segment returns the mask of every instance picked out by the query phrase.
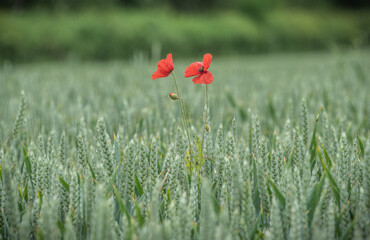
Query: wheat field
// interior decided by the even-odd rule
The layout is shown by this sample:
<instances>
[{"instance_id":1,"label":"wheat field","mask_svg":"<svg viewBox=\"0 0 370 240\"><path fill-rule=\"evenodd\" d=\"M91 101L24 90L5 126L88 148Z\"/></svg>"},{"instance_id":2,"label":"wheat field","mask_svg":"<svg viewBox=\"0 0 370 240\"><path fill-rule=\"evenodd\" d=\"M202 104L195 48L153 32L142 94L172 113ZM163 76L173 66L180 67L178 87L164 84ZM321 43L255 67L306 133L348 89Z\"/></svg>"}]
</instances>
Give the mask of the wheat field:
<instances>
[{"instance_id":1,"label":"wheat field","mask_svg":"<svg viewBox=\"0 0 370 240\"><path fill-rule=\"evenodd\" d=\"M15 65L5 62L0 71L0 239L197 239L302 239L306 240L331 239L369 239L370 235L370 65L369 50L322 53L281 54L241 57L214 57L210 70L216 79L209 86L209 110L206 121L211 130L203 132L204 106L204 86L193 84L190 79L184 79L183 72L192 59L174 60L176 76L189 120L192 151L200 152L200 139L204 139L202 157L195 158L190 154L177 103L167 97L174 89L173 82L167 78L152 80L150 75L156 70L156 62L137 57L127 62L116 61L101 63L62 62Z\"/></svg>"}]
</instances>

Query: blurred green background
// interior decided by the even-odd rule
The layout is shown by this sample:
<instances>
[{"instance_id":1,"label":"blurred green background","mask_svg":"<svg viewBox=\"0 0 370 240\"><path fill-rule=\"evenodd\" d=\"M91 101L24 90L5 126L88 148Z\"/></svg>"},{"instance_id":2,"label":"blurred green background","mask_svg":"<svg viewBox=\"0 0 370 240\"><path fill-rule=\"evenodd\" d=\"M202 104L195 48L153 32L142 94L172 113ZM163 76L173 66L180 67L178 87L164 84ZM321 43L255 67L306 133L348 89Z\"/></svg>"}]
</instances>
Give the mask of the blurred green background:
<instances>
[{"instance_id":1,"label":"blurred green background","mask_svg":"<svg viewBox=\"0 0 370 240\"><path fill-rule=\"evenodd\" d=\"M41 61L73 59L82 60L101 60L141 58L158 59L165 53L172 52L178 57L188 57L208 52L225 55L290 51L302 51L362 48L369 46L370 20L370 1L352 0L239 0L205 0L201 1L191 0L79 0L0 0L0 59L18 62Z\"/></svg>"}]
</instances>

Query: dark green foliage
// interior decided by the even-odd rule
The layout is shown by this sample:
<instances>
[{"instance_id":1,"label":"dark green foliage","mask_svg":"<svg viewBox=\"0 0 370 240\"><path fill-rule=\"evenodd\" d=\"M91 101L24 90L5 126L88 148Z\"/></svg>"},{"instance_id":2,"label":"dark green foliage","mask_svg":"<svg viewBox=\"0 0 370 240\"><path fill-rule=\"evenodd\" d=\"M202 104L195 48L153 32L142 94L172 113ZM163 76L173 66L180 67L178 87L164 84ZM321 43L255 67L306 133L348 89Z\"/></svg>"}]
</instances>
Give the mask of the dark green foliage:
<instances>
[{"instance_id":1,"label":"dark green foliage","mask_svg":"<svg viewBox=\"0 0 370 240\"><path fill-rule=\"evenodd\" d=\"M64 10L51 14L47 11L17 11L1 12L0 24L0 60L22 61L74 59L90 60L129 59L133 56L137 59L152 59L159 60L160 55L172 51L176 51L176 57L191 57L208 51L218 55L224 54L259 53L273 52L286 50L291 51L299 51L319 49L331 49L336 45L349 47L369 44L368 38L364 37L369 31L367 27L368 19L368 10L357 12L345 12L325 11L325 15L320 11L310 11L306 9L284 9L280 8L261 12L260 6L267 9L273 5L265 2L276 2L269 0L259 0L237 1L245 4L237 7L236 11L225 11L225 6L215 12L203 11L210 8L203 1L201 5L194 0L194 5L184 1L191 9L191 14L179 14L167 9L154 9L150 7L144 10L108 8L85 9L80 12ZM244 105L237 103L236 107L241 116L246 120ZM198 6L200 10L200 14L192 14ZM250 10L245 6L259 6ZM229 6L231 1L221 1ZM240 13L241 9L248 14ZM74 27L69 27L72 22ZM279 113L278 108L274 112Z\"/></svg>"}]
</instances>

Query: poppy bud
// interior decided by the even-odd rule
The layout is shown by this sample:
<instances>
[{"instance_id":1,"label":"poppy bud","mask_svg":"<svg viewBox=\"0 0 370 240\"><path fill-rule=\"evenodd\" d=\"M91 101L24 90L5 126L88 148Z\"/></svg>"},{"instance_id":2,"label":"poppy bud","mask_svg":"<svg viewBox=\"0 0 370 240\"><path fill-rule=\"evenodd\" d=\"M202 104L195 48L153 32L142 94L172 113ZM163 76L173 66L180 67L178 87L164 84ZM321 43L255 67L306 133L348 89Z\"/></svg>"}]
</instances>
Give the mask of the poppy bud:
<instances>
[{"instance_id":1,"label":"poppy bud","mask_svg":"<svg viewBox=\"0 0 370 240\"><path fill-rule=\"evenodd\" d=\"M211 131L210 130L210 126L207 124L205 124L205 127L204 127L207 132Z\"/></svg>"},{"instance_id":2,"label":"poppy bud","mask_svg":"<svg viewBox=\"0 0 370 240\"><path fill-rule=\"evenodd\" d=\"M174 93L170 93L169 95L170 99L174 100L178 100L180 98Z\"/></svg>"}]
</instances>

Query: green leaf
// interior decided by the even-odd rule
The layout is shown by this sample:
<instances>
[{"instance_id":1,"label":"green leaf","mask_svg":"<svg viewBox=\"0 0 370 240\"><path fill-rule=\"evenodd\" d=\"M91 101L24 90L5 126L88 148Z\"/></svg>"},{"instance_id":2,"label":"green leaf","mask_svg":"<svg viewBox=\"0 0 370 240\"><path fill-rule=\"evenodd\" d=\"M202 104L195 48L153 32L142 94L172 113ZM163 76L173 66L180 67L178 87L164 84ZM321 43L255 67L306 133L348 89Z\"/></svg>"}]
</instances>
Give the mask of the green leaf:
<instances>
[{"instance_id":1,"label":"green leaf","mask_svg":"<svg viewBox=\"0 0 370 240\"><path fill-rule=\"evenodd\" d=\"M257 232L258 228L258 225L259 227L261 221L263 221L263 212L262 207L259 212L259 214L249 233L249 239L255 239L254 237Z\"/></svg>"},{"instance_id":2,"label":"green leaf","mask_svg":"<svg viewBox=\"0 0 370 240\"><path fill-rule=\"evenodd\" d=\"M28 183L26 183L23 191L23 198L27 204L28 202Z\"/></svg>"},{"instance_id":3,"label":"green leaf","mask_svg":"<svg viewBox=\"0 0 370 240\"><path fill-rule=\"evenodd\" d=\"M118 144L118 140L117 142L116 137L114 137L114 146L115 154L116 164L118 165L120 162L121 158L121 154Z\"/></svg>"},{"instance_id":4,"label":"green leaf","mask_svg":"<svg viewBox=\"0 0 370 240\"><path fill-rule=\"evenodd\" d=\"M92 176L94 183L95 185L96 183L96 176L94 171L92 167L87 158L86 157L86 161Z\"/></svg>"},{"instance_id":5,"label":"green leaf","mask_svg":"<svg viewBox=\"0 0 370 240\"><path fill-rule=\"evenodd\" d=\"M40 188L39 187L37 194L37 196L39 199L40 200L39 211L41 211L41 209L43 202L43 194Z\"/></svg>"},{"instance_id":6,"label":"green leaf","mask_svg":"<svg viewBox=\"0 0 370 240\"><path fill-rule=\"evenodd\" d=\"M247 114L244 108L245 107L240 105L238 108L239 112L242 122L246 120L247 116Z\"/></svg>"},{"instance_id":7,"label":"green leaf","mask_svg":"<svg viewBox=\"0 0 370 240\"><path fill-rule=\"evenodd\" d=\"M228 91L227 90L226 95L227 99L233 108L237 107L236 101L235 100L232 94Z\"/></svg>"},{"instance_id":8,"label":"green leaf","mask_svg":"<svg viewBox=\"0 0 370 240\"><path fill-rule=\"evenodd\" d=\"M21 189L19 185L17 186L20 198L21 199L23 200L23 194Z\"/></svg>"},{"instance_id":9,"label":"green leaf","mask_svg":"<svg viewBox=\"0 0 370 240\"><path fill-rule=\"evenodd\" d=\"M318 203L319 203L322 190L323 186L325 182L325 175L321 177L320 182L315 183L310 192L307 203L308 217L308 222L310 226L312 220Z\"/></svg>"},{"instance_id":10,"label":"green leaf","mask_svg":"<svg viewBox=\"0 0 370 240\"><path fill-rule=\"evenodd\" d=\"M316 163L315 159L316 157L316 151L317 141L315 137L313 145L315 147L311 148L310 149L310 162L311 172L314 167Z\"/></svg>"},{"instance_id":11,"label":"green leaf","mask_svg":"<svg viewBox=\"0 0 370 240\"><path fill-rule=\"evenodd\" d=\"M135 177L135 182L136 188L138 195L138 197L141 197L143 194L143 190L138 178L137 177L135 173L134 179Z\"/></svg>"},{"instance_id":12,"label":"green leaf","mask_svg":"<svg viewBox=\"0 0 370 240\"><path fill-rule=\"evenodd\" d=\"M294 149L293 146L288 157L287 166L291 166L292 165L293 157L293 151Z\"/></svg>"},{"instance_id":13,"label":"green leaf","mask_svg":"<svg viewBox=\"0 0 370 240\"><path fill-rule=\"evenodd\" d=\"M77 181L79 186L81 186L82 173L80 176L78 172L76 172Z\"/></svg>"},{"instance_id":14,"label":"green leaf","mask_svg":"<svg viewBox=\"0 0 370 240\"><path fill-rule=\"evenodd\" d=\"M317 124L320 116L321 110L322 112L322 107L320 107L317 114L315 121L314 129L311 140L310 149L311 149L315 146L314 142L315 143L316 136Z\"/></svg>"},{"instance_id":15,"label":"green leaf","mask_svg":"<svg viewBox=\"0 0 370 240\"><path fill-rule=\"evenodd\" d=\"M328 168L330 169L332 167L332 163L330 158L327 152L324 147L324 145L322 145L323 151L327 164Z\"/></svg>"},{"instance_id":16,"label":"green leaf","mask_svg":"<svg viewBox=\"0 0 370 240\"><path fill-rule=\"evenodd\" d=\"M70 192L70 188L68 183L60 176L59 177L60 182L65 189L68 193Z\"/></svg>"},{"instance_id":17,"label":"green leaf","mask_svg":"<svg viewBox=\"0 0 370 240\"><path fill-rule=\"evenodd\" d=\"M173 201L171 199L171 195L169 189L167 189L167 196L168 202L169 202Z\"/></svg>"},{"instance_id":18,"label":"green leaf","mask_svg":"<svg viewBox=\"0 0 370 240\"><path fill-rule=\"evenodd\" d=\"M310 147L310 157L311 169L312 169L315 163L314 161L316 154L316 148L317 142L316 138L317 126L321 111L322 111L322 107L320 107L317 114L315 121L314 128L311 140Z\"/></svg>"},{"instance_id":19,"label":"green leaf","mask_svg":"<svg viewBox=\"0 0 370 240\"><path fill-rule=\"evenodd\" d=\"M65 233L66 229L63 223L59 220L57 222L57 226L61 233Z\"/></svg>"},{"instance_id":20,"label":"green leaf","mask_svg":"<svg viewBox=\"0 0 370 240\"><path fill-rule=\"evenodd\" d=\"M129 223L131 223L130 219L130 215L127 209L127 208L119 194L118 190L117 192L117 188L113 183L112 188L113 188L113 192L119 204L120 212L121 210L121 215L125 214Z\"/></svg>"},{"instance_id":21,"label":"green leaf","mask_svg":"<svg viewBox=\"0 0 370 240\"><path fill-rule=\"evenodd\" d=\"M136 201L134 201L134 202L136 213L138 220L139 226L141 227L145 224L145 220L142 215L139 207Z\"/></svg>"},{"instance_id":22,"label":"green leaf","mask_svg":"<svg viewBox=\"0 0 370 240\"><path fill-rule=\"evenodd\" d=\"M359 134L358 136L358 140L360 148L361 153L360 151L361 160L362 159L364 159L365 149L364 151L364 146L361 140Z\"/></svg>"},{"instance_id":23,"label":"green leaf","mask_svg":"<svg viewBox=\"0 0 370 240\"><path fill-rule=\"evenodd\" d=\"M275 184L270 178L268 175L266 175L267 179L271 186L279 202L283 209L285 209L286 201L285 197L283 195L276 185Z\"/></svg>"},{"instance_id":24,"label":"green leaf","mask_svg":"<svg viewBox=\"0 0 370 240\"><path fill-rule=\"evenodd\" d=\"M31 179L32 182L32 166L29 158L28 155L27 149L25 147L23 143L21 143L22 149L23 149L24 161L26 165L27 174L28 173Z\"/></svg>"},{"instance_id":25,"label":"green leaf","mask_svg":"<svg viewBox=\"0 0 370 240\"><path fill-rule=\"evenodd\" d=\"M329 185L330 185L333 191L333 192L334 197L339 205L340 202L340 190L335 180L330 172L326 166L320 151L319 147L317 148L320 160L325 173L327 176L329 181Z\"/></svg>"},{"instance_id":26,"label":"green leaf","mask_svg":"<svg viewBox=\"0 0 370 240\"><path fill-rule=\"evenodd\" d=\"M276 111L274 105L274 101L272 97L270 96L268 99L268 108L271 116L275 124L277 122Z\"/></svg>"},{"instance_id":27,"label":"green leaf","mask_svg":"<svg viewBox=\"0 0 370 240\"><path fill-rule=\"evenodd\" d=\"M118 170L118 166L117 166L114 171L112 176L111 177L109 181L109 183L106 189L106 193L107 195L113 190L112 187L112 186L116 181L117 174Z\"/></svg>"},{"instance_id":28,"label":"green leaf","mask_svg":"<svg viewBox=\"0 0 370 240\"><path fill-rule=\"evenodd\" d=\"M357 220L356 218L352 220L350 224L345 231L341 236L340 240L346 240L351 239L350 236L354 227L355 223Z\"/></svg>"},{"instance_id":29,"label":"green leaf","mask_svg":"<svg viewBox=\"0 0 370 240\"><path fill-rule=\"evenodd\" d=\"M258 182L256 181L254 181L254 187L253 185L254 190L254 194L253 199L254 205L256 209L260 209L260 202L258 186ZM256 161L253 155L253 177L254 179L258 179L257 172L257 167L255 161Z\"/></svg>"}]
</instances>

